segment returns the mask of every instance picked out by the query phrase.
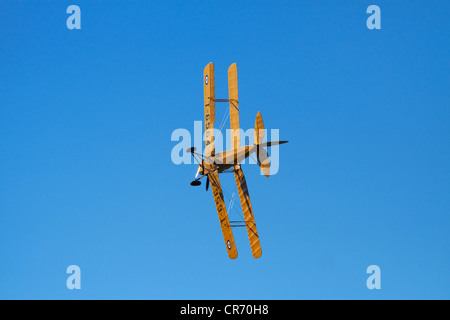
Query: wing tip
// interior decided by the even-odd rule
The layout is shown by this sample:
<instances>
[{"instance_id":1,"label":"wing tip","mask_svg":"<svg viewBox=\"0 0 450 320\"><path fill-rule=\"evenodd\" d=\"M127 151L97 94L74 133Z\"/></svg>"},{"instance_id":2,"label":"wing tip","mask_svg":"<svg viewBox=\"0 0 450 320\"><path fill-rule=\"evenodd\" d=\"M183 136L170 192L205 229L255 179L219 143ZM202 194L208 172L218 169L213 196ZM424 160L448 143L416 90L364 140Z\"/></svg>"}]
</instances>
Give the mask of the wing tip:
<instances>
[{"instance_id":1,"label":"wing tip","mask_svg":"<svg viewBox=\"0 0 450 320\"><path fill-rule=\"evenodd\" d=\"M213 62L209 62L205 67L204 69L204 73L206 73L210 71L210 70L214 70L214 66Z\"/></svg>"},{"instance_id":2,"label":"wing tip","mask_svg":"<svg viewBox=\"0 0 450 320\"><path fill-rule=\"evenodd\" d=\"M236 63L232 63L229 67L228 70L229 72L233 71L233 69L237 70L237 64Z\"/></svg>"}]
</instances>

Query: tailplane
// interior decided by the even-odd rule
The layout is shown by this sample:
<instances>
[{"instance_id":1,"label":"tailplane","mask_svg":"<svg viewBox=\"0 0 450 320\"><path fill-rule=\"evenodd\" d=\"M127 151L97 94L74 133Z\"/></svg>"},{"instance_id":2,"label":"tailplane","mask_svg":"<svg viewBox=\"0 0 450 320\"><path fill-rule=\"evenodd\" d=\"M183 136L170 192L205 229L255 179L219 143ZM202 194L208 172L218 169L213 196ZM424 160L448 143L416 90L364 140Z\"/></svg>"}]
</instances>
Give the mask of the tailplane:
<instances>
[{"instance_id":1,"label":"tailplane","mask_svg":"<svg viewBox=\"0 0 450 320\"><path fill-rule=\"evenodd\" d=\"M255 122L254 135L254 143L257 147L257 162L260 167L262 172L266 177L270 177L270 160L266 149L264 148L268 147L284 144L289 141L276 141L262 142L264 138L265 134L264 125L262 117L260 112L258 111Z\"/></svg>"},{"instance_id":2,"label":"tailplane","mask_svg":"<svg viewBox=\"0 0 450 320\"><path fill-rule=\"evenodd\" d=\"M254 131L255 129L254 136L254 144L257 145L261 144L264 138L265 133L264 130L264 125L262 117L260 112L258 111L255 122L255 126Z\"/></svg>"},{"instance_id":3,"label":"tailplane","mask_svg":"<svg viewBox=\"0 0 450 320\"><path fill-rule=\"evenodd\" d=\"M254 142L257 147L257 162L260 167L263 174L268 178L270 174L270 162L268 154L265 148L261 145L264 138L265 133L263 120L260 112L258 111L255 122Z\"/></svg>"}]
</instances>

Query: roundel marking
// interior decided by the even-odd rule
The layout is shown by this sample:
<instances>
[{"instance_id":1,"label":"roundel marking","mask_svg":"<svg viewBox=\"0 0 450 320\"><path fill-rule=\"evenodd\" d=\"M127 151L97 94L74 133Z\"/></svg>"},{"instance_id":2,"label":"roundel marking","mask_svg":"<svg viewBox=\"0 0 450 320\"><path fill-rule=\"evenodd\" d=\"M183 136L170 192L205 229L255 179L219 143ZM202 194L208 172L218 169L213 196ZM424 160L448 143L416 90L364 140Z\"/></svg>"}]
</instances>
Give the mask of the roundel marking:
<instances>
[{"instance_id":1,"label":"roundel marking","mask_svg":"<svg viewBox=\"0 0 450 320\"><path fill-rule=\"evenodd\" d=\"M227 246L230 251L231 249L231 243L228 239L227 241Z\"/></svg>"},{"instance_id":2,"label":"roundel marking","mask_svg":"<svg viewBox=\"0 0 450 320\"><path fill-rule=\"evenodd\" d=\"M205 78L205 84L208 85L209 79L208 75L206 75Z\"/></svg>"}]
</instances>

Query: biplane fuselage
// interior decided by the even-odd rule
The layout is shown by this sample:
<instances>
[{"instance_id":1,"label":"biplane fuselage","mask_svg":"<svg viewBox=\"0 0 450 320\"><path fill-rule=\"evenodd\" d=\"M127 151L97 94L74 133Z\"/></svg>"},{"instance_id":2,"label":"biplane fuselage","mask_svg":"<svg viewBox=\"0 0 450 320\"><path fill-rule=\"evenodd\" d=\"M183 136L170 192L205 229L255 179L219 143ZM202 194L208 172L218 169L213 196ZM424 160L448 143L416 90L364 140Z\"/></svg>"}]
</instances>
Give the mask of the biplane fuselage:
<instances>
[{"instance_id":1,"label":"biplane fuselage","mask_svg":"<svg viewBox=\"0 0 450 320\"><path fill-rule=\"evenodd\" d=\"M205 172L204 168L206 164L210 165L210 170L216 170L220 173L233 167L236 165L240 165L243 161L251 155L257 152L258 146L254 145L247 145L235 149L231 149L211 156L203 160L203 161L199 166L197 171L200 176L204 176Z\"/></svg>"},{"instance_id":2,"label":"biplane fuselage","mask_svg":"<svg viewBox=\"0 0 450 320\"><path fill-rule=\"evenodd\" d=\"M253 257L259 258L262 252L246 182L241 166L242 161L256 153L257 163L266 177L270 176L270 161L265 147L286 143L286 141L267 142L263 143L264 133L264 126L261 115L258 111L255 123L254 144L250 145L240 146L239 109L238 95L237 68L236 64L232 64L228 70L229 99L215 99L214 65L210 63L205 67L203 76L204 86L204 100L205 148L204 155L196 152L195 148L188 149L199 164L195 178L190 185L197 186L201 184L200 179L206 177L206 190L211 185L213 195L228 255L232 259L237 258L237 252L232 231L233 226L246 226ZM229 220L219 179L219 174L225 171L233 172L235 177L244 218L240 225L232 225ZM231 137L231 149L216 154L214 144L215 102L229 102Z\"/></svg>"}]
</instances>

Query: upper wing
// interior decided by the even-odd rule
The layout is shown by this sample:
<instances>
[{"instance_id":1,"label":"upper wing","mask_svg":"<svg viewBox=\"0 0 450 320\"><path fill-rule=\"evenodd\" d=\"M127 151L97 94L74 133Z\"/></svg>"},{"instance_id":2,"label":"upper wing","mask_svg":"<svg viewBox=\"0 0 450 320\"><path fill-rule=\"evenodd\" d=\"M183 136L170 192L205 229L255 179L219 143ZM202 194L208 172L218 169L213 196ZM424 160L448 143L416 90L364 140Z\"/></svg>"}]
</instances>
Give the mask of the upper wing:
<instances>
[{"instance_id":1,"label":"upper wing","mask_svg":"<svg viewBox=\"0 0 450 320\"><path fill-rule=\"evenodd\" d=\"M208 157L215 153L214 142L214 134L215 110L215 93L214 70L214 63L210 63L205 67L203 76L204 86L204 98L205 132L205 156Z\"/></svg>"},{"instance_id":2,"label":"upper wing","mask_svg":"<svg viewBox=\"0 0 450 320\"><path fill-rule=\"evenodd\" d=\"M237 258L237 251L233 235L228 216L224 200L222 189L220 184L218 172L214 171L210 173L209 172L208 176L210 180L212 192L213 194L216 207L224 239L228 254L230 259L234 259Z\"/></svg>"},{"instance_id":3,"label":"upper wing","mask_svg":"<svg viewBox=\"0 0 450 320\"><path fill-rule=\"evenodd\" d=\"M241 204L244 215L245 222L247 230L252 253L254 258L259 258L262 253L258 234L253 213L249 195L245 177L242 170L239 165L236 165L234 172L236 182L239 194Z\"/></svg>"},{"instance_id":4,"label":"upper wing","mask_svg":"<svg viewBox=\"0 0 450 320\"><path fill-rule=\"evenodd\" d=\"M228 68L228 78L229 94L230 112L230 116L231 142L232 142L231 147L233 149L240 147L240 135L239 128L240 130L239 117L238 89L237 72L237 66L235 62Z\"/></svg>"}]
</instances>

